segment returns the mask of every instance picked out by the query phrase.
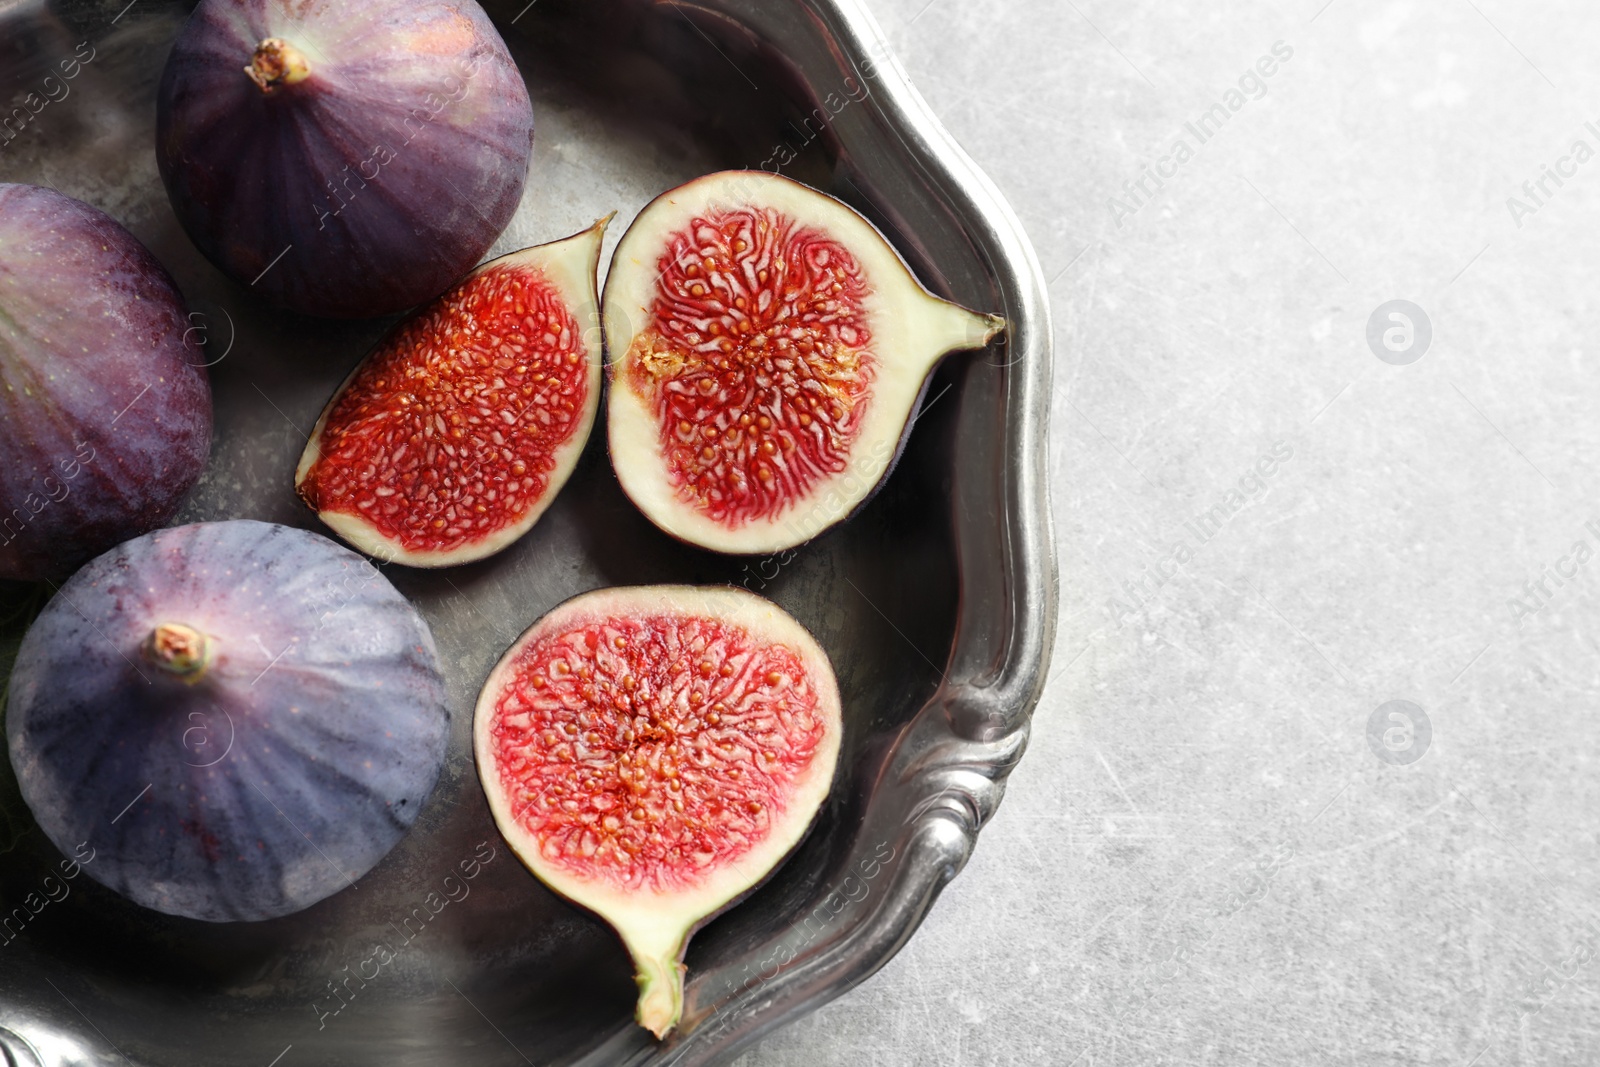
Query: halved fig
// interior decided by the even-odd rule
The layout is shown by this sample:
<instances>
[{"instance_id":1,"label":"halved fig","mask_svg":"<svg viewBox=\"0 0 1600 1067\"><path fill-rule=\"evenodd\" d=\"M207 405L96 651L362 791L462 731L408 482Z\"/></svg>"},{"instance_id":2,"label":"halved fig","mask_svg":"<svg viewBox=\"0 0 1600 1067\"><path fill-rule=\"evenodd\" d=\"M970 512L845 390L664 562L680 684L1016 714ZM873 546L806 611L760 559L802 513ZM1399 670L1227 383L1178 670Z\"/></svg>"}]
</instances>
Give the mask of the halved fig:
<instances>
[{"instance_id":1,"label":"halved fig","mask_svg":"<svg viewBox=\"0 0 1600 1067\"><path fill-rule=\"evenodd\" d=\"M509 254L481 266L437 300L394 328L352 373L323 410L295 472L297 492L340 537L367 554L417 567L440 567L481 559L503 549L531 529L569 476L593 426L600 390L601 345L595 278L607 217L573 237Z\"/></svg>"},{"instance_id":2,"label":"halved fig","mask_svg":"<svg viewBox=\"0 0 1600 1067\"><path fill-rule=\"evenodd\" d=\"M683 1005L683 954L691 932L766 878L805 835L831 785L841 737L840 697L830 663L810 633L777 606L742 589L649 586L599 590L568 600L538 621L506 652L487 680L475 710L475 748L480 777L499 828L519 857L549 888L598 913L618 931L637 967L639 1023L661 1038L676 1025Z\"/></svg>"},{"instance_id":3,"label":"halved fig","mask_svg":"<svg viewBox=\"0 0 1600 1067\"><path fill-rule=\"evenodd\" d=\"M643 210L618 244L606 283L603 304L609 363L608 444L623 490L666 533L702 547L729 553L763 553L795 546L844 518L874 490L896 458L911 412L935 363L949 351L984 346L1005 324L998 316L978 314L929 294L874 226L843 203L789 179L754 170L710 174L660 196Z\"/></svg>"}]
</instances>

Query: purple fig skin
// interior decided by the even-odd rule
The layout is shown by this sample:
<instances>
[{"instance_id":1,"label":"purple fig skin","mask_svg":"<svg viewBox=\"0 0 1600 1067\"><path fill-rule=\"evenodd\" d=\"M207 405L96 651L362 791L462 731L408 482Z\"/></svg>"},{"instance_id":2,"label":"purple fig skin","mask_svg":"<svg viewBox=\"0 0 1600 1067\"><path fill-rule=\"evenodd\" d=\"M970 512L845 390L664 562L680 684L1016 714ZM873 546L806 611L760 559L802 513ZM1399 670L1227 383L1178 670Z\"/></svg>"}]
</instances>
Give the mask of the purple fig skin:
<instances>
[{"instance_id":1,"label":"purple fig skin","mask_svg":"<svg viewBox=\"0 0 1600 1067\"><path fill-rule=\"evenodd\" d=\"M95 857L82 868L100 883L151 909L210 922L259 921L296 912L350 886L375 866L412 827L444 766L450 718L434 642L422 617L369 561L317 534L266 522L234 520L166 528L124 543L79 569L32 624L18 652L6 717L7 744L21 793L47 837L68 857L86 846ZM152 635L175 632L189 640L151 641Z\"/></svg>"},{"instance_id":2,"label":"purple fig skin","mask_svg":"<svg viewBox=\"0 0 1600 1067\"><path fill-rule=\"evenodd\" d=\"M112 218L88 205L45 188L0 183L0 457L0 579L56 581L102 550L171 520L203 470L212 435L212 402L203 356L188 334L190 322L172 279L150 252Z\"/></svg>"},{"instance_id":3,"label":"purple fig skin","mask_svg":"<svg viewBox=\"0 0 1600 1067\"><path fill-rule=\"evenodd\" d=\"M341 5L280 0L203 0L179 35L165 67L158 94L157 161L173 208L195 245L223 271L277 306L321 317L370 317L398 312L437 296L476 264L509 222L522 196L531 152L534 119L525 84L496 29L474 0L371 0ZM305 66L266 88L247 72L259 45L270 38L285 42Z\"/></svg>"}]
</instances>

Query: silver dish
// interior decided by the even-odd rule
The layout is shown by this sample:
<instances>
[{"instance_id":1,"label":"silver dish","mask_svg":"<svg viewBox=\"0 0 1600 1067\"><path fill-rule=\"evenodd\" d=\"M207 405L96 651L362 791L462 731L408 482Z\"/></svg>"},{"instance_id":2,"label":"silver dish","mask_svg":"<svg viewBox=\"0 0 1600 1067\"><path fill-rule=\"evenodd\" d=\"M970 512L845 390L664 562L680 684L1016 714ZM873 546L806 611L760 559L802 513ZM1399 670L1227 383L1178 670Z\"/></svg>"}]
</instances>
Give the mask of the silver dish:
<instances>
[{"instance_id":1,"label":"silver dish","mask_svg":"<svg viewBox=\"0 0 1600 1067\"><path fill-rule=\"evenodd\" d=\"M529 78L541 127L529 197L495 252L571 233L614 206L625 220L656 192L713 168L765 165L834 193L869 215L935 290L1010 321L1004 342L948 360L935 375L900 465L862 513L789 556L757 561L695 552L662 536L621 496L596 433L571 483L533 533L498 558L441 573L388 569L391 579L425 611L436 636L453 696L453 758L413 833L360 884L297 916L258 925L212 926L147 913L83 878L0 941L0 1052L18 1067L117 1063L294 1067L304 1064L701 1064L719 1060L866 979L904 944L969 855L1023 749L1052 643L1056 598L1045 472L1052 334L1039 267L1014 215L910 87L860 0L539 0L488 5ZM684 1022L664 1044L632 1024L633 981L623 948L597 919L546 892L500 844L476 780L468 743L472 699L497 655L539 613L589 587L660 581L741 584L781 602L817 635L838 667L848 720L839 781L811 836L768 883L695 936ZM200 258L175 224L153 167L153 86L187 5L156 0L0 0L0 101L32 91L82 41L95 53L70 86L0 150L0 180L48 184L121 218L168 265L191 301L211 359L219 430L210 465L182 520L249 516L316 528L291 491L289 474L318 409L386 323L317 323L263 310ZM6 768L0 774L0 906L18 908L58 856L27 819ZM482 841L496 851L463 900L409 926L406 916ZM386 939L397 956L372 976L373 947Z\"/></svg>"}]
</instances>

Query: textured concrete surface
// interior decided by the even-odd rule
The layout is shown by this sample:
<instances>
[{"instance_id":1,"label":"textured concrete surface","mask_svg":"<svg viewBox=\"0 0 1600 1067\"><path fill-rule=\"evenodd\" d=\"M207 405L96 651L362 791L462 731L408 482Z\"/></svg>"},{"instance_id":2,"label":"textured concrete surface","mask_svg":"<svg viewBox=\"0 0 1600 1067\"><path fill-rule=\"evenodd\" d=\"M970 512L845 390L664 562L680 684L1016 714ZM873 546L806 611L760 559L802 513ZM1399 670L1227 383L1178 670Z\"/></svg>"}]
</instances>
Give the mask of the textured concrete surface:
<instances>
[{"instance_id":1,"label":"textured concrete surface","mask_svg":"<svg viewBox=\"0 0 1600 1067\"><path fill-rule=\"evenodd\" d=\"M1594 347L1600 206L1600 81L1587 47L1600 39L1600 8L1572 0L1525 6L1498 0L1158 3L874 0L878 19L934 109L1004 190L1031 233L1052 288L1057 352L1051 471L1063 599L1059 644L1029 753L971 862L909 946L870 982L746 1053L740 1067L858 1063L938 1065L1358 1064L1525 1065L1600 1062L1600 934L1592 893L1596 878L1600 548ZM1228 117L1204 143L1187 128L1217 103Z\"/></svg>"}]
</instances>

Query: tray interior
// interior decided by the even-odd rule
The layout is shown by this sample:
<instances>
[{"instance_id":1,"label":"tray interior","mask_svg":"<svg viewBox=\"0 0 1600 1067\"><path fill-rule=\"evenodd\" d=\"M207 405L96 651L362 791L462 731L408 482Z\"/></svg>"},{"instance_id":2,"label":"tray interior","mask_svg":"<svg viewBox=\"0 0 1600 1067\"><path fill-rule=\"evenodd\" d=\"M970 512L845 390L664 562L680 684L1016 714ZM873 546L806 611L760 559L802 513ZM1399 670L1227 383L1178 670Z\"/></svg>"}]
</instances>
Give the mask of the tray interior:
<instances>
[{"instance_id":1,"label":"tray interior","mask_svg":"<svg viewBox=\"0 0 1600 1067\"><path fill-rule=\"evenodd\" d=\"M470 708L497 655L538 615L571 595L599 586L659 582L744 585L781 603L816 635L835 662L844 697L846 734L836 789L810 838L767 885L696 936L687 959L692 977L795 925L799 911L836 872L873 791L879 757L939 686L955 633L958 588L949 506L959 367L939 371L898 468L860 515L795 552L791 561L723 557L686 548L657 531L621 494L605 455L602 420L568 486L529 536L493 560L440 572L384 568L433 626L453 704L451 759L415 830L358 885L301 914L265 924L214 926L147 913L83 878L0 949L0 1023L21 1033L98 1033L135 1063L265 1064L288 1049L282 1064L435 1063L445 1053L471 1063L570 1063L600 1045L644 1049L649 1039L631 1026L634 991L628 958L605 924L547 892L500 843L477 783L470 753ZM259 306L196 253L172 217L153 163L154 85L186 6L144 1L117 17L118 4L70 3L13 14L0 47L0 93L28 84L83 39L96 49L69 96L39 115L35 131L0 150L0 180L42 183L101 207L125 223L171 270L206 332L218 426L209 467L179 521L248 517L319 529L291 489L292 469L319 408L388 322L334 323L298 318ZM794 155L781 171L839 196L873 217L926 279L925 235L906 236L861 190L830 126L814 133L796 73L773 46L706 12L672 5L524 1L488 5L528 79L538 127L528 193L493 254L569 234L616 208L606 254L634 213L658 192L712 169L763 165L783 145ZM0 901L12 906L34 890L57 855L23 809L7 764L0 760ZM396 926L483 840L497 850L465 901L447 906L407 945L396 944ZM382 940L400 951L375 979L345 983ZM10 586L6 599L21 603L31 591ZM342 1006L329 983L355 995Z\"/></svg>"}]
</instances>

